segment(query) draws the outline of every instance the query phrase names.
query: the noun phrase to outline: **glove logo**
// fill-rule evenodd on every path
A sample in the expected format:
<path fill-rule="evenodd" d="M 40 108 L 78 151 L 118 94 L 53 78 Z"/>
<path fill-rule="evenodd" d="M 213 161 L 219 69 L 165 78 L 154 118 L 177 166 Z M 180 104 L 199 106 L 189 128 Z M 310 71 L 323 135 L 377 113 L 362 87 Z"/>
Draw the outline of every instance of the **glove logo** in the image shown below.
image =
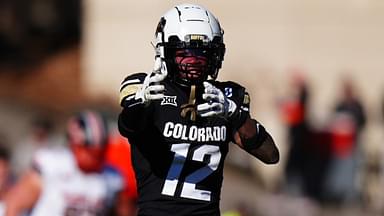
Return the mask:
<path fill-rule="evenodd" d="M 224 90 L 225 96 L 230 97 L 234 96 L 233 95 L 233 93 L 231 92 L 233 92 L 232 88 L 228 87 L 227 86 Z"/>
<path fill-rule="evenodd" d="M 161 105 L 171 105 L 177 107 L 176 98 L 178 96 L 164 96 L 161 102 Z"/>

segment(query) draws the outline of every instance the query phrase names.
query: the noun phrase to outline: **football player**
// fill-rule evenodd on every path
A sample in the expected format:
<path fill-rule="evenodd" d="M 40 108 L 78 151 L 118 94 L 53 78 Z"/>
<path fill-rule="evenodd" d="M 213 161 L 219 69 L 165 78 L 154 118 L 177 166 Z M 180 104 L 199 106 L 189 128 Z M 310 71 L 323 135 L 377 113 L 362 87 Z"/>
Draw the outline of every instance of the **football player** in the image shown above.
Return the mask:
<path fill-rule="evenodd" d="M 108 135 L 107 124 L 103 117 L 96 112 L 90 111 L 83 111 L 69 120 L 67 128 L 69 146 L 48 146 L 37 151 L 34 156 L 34 161 L 32 166 L 21 178 L 8 194 L 5 199 L 5 216 L 15 216 L 20 215 L 24 212 L 31 212 L 27 215 L 49 216 L 54 215 L 60 216 L 68 215 L 105 215 L 107 211 L 107 202 L 110 197 L 117 193 L 121 186 L 121 177 L 110 168 L 107 169 L 104 176 L 101 171 L 105 170 L 104 161 L 104 157 L 107 145 Z M 111 186 L 110 182 L 117 183 Z"/>
<path fill-rule="evenodd" d="M 279 160 L 279 152 L 271 136 L 259 122 L 251 118 L 249 112 L 250 98 L 245 88 L 235 82 L 220 82 L 215 80 L 221 67 L 225 51 L 225 45 L 223 41 L 223 31 L 218 21 L 213 14 L 202 6 L 191 4 L 182 4 L 174 7 L 162 16 L 156 30 L 154 46 L 156 51 L 154 69 L 149 73 L 139 73 L 133 74 L 124 79 L 120 88 L 120 103 L 123 108 L 119 116 L 119 131 L 132 143 L 132 157 L 138 185 L 139 201 L 139 215 L 174 216 L 191 215 L 220 215 L 219 205 L 223 174 L 224 160 L 227 154 L 230 142 L 235 143 L 241 148 L 267 164 L 276 164 Z"/>

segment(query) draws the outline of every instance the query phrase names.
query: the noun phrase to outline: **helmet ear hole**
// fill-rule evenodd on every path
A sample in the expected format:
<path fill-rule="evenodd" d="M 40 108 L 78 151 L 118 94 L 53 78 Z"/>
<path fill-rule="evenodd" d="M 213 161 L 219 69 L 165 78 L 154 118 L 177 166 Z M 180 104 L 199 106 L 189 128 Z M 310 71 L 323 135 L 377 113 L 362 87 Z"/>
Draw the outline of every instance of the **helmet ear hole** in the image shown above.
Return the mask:
<path fill-rule="evenodd" d="M 168 40 L 170 42 L 167 42 L 171 45 L 169 46 L 173 46 L 177 47 L 177 43 L 180 43 L 180 40 L 177 36 L 173 35 L 171 36 L 170 36 Z"/>

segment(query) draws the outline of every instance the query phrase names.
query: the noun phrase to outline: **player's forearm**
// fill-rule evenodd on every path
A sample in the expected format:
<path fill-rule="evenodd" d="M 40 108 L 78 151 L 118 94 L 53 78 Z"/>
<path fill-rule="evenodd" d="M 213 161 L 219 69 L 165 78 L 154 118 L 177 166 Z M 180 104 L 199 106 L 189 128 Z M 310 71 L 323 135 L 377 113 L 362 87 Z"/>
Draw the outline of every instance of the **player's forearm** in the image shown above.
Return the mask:
<path fill-rule="evenodd" d="M 257 158 L 263 162 L 267 164 L 276 164 L 279 160 L 279 152 L 271 136 L 265 129 L 262 125 L 255 120 L 248 118 L 245 122 L 239 129 L 235 135 L 235 140 L 238 145 L 246 151 Z"/>
<path fill-rule="evenodd" d="M 28 170 L 21 178 L 10 190 L 6 195 L 4 199 L 5 211 L 5 216 L 17 216 L 21 215 L 25 211 L 31 210 L 39 198 L 42 188 L 42 184 L 40 174 L 33 170 Z"/>
<path fill-rule="evenodd" d="M 263 162 L 267 164 L 275 164 L 279 162 L 280 157 L 279 152 L 273 140 L 273 139 L 269 133 L 267 133 L 266 138 L 261 145 L 257 148 L 248 150 L 248 152 Z"/>

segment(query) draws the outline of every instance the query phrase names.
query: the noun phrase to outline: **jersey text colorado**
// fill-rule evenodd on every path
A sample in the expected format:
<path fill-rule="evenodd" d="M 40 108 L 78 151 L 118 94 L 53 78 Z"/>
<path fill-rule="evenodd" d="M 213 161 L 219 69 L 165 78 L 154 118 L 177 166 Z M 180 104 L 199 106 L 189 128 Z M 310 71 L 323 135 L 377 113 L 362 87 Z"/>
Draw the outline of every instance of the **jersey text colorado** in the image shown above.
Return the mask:
<path fill-rule="evenodd" d="M 163 134 L 166 137 L 172 137 L 176 139 L 180 139 L 182 140 L 202 142 L 215 141 L 225 141 L 226 139 L 226 127 L 224 126 L 202 127 L 192 126 L 188 127 L 187 125 L 179 124 L 181 123 L 166 122 L 164 127 Z"/>

